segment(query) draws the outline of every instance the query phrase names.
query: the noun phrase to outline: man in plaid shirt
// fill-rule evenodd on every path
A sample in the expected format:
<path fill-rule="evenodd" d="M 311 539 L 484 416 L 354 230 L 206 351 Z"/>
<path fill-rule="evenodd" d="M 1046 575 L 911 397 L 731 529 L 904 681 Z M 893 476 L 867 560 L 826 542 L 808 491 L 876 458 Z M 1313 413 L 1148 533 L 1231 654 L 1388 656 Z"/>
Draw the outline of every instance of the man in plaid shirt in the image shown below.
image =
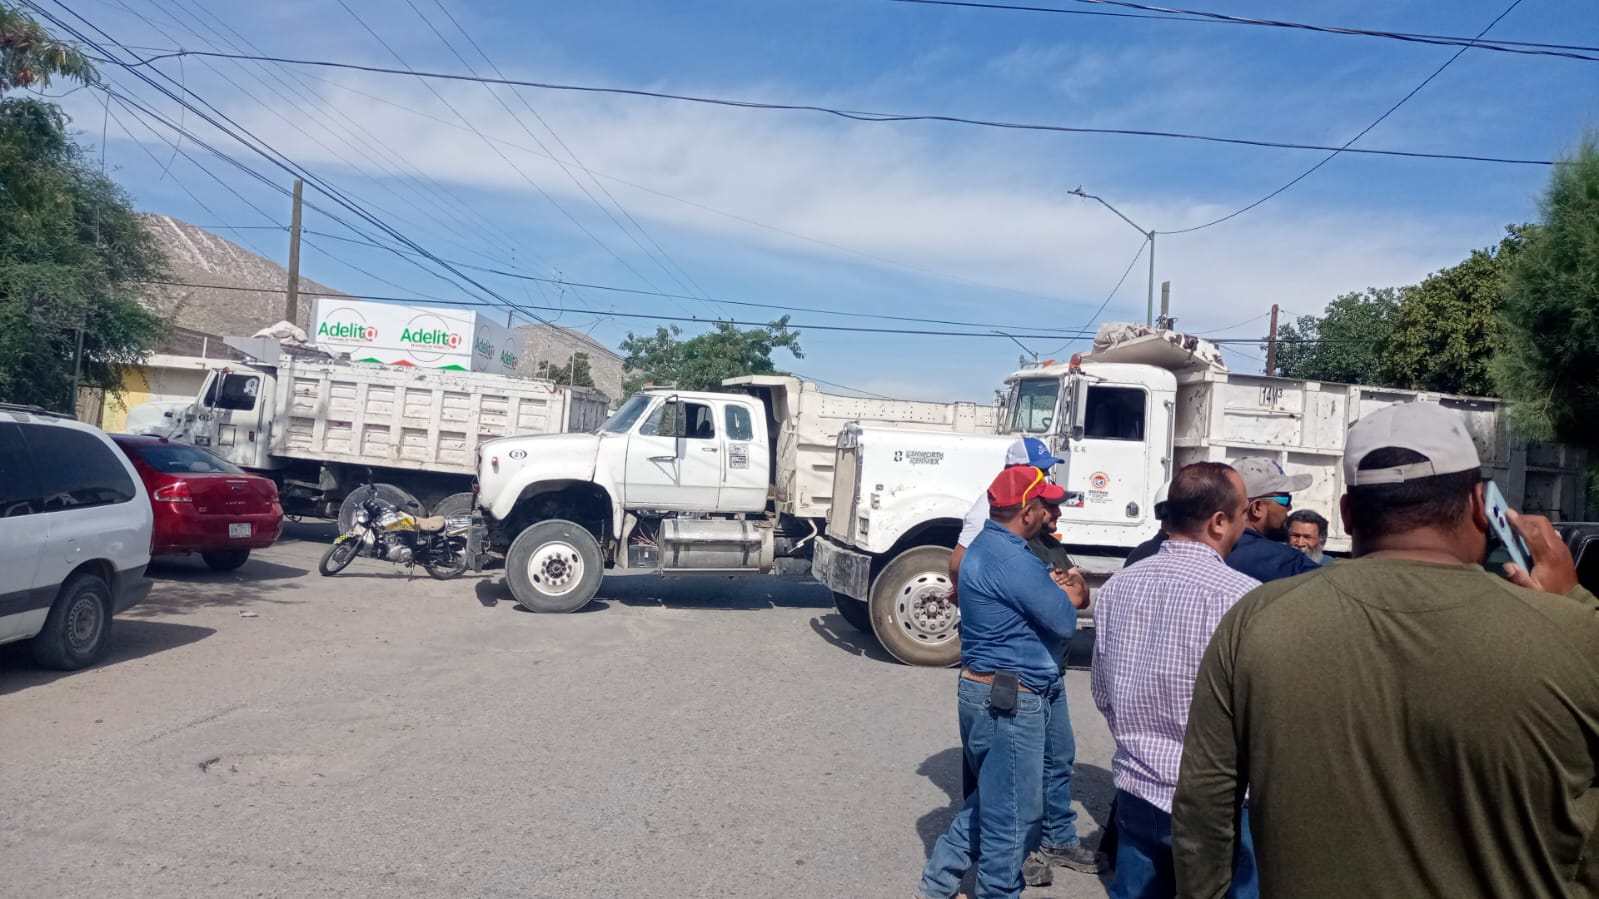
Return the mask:
<path fill-rule="evenodd" d="M 1225 463 L 1205 462 L 1183 467 L 1172 480 L 1165 507 L 1167 539 L 1155 555 L 1114 575 L 1100 591 L 1091 682 L 1094 701 L 1105 717 L 1116 745 L 1112 766 L 1116 789 L 1115 822 L 1119 835 L 1112 899 L 1170 899 L 1176 892 L 1171 836 L 1171 809 L 1178 778 L 1189 707 L 1201 658 L 1224 613 L 1260 582 L 1228 567 L 1224 559 L 1245 530 L 1248 496 L 1242 477 Z M 1255 897 L 1254 868 L 1246 827 L 1244 844 L 1237 862 L 1232 896 Z"/>

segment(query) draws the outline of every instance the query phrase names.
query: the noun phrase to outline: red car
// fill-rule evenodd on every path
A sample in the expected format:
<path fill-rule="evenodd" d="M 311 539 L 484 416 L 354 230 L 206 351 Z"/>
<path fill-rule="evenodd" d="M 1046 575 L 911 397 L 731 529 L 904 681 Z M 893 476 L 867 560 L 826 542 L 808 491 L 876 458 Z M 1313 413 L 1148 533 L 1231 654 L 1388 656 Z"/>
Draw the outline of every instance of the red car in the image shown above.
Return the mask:
<path fill-rule="evenodd" d="M 283 513 L 276 485 L 269 479 L 247 473 L 207 451 L 191 445 L 148 436 L 113 435 L 112 439 L 134 464 L 149 492 L 154 513 L 151 555 L 198 552 L 210 569 L 229 572 L 243 565 L 252 550 L 270 547 L 282 533 Z"/>

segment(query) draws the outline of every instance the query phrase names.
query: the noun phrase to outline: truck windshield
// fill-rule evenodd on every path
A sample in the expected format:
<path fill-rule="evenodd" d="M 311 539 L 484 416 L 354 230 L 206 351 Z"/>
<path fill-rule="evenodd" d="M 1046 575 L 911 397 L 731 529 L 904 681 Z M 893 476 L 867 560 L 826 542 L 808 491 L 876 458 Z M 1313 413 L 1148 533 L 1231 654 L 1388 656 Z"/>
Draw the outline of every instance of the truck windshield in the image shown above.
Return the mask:
<path fill-rule="evenodd" d="M 1055 421 L 1061 381 L 1055 378 L 1030 378 L 1017 381 L 1012 404 L 1009 429 L 1012 433 L 1039 434 L 1048 432 Z"/>
<path fill-rule="evenodd" d="M 623 433 L 628 431 L 651 403 L 652 397 L 640 393 L 629 398 L 600 427 L 600 432 L 615 433 Z"/>

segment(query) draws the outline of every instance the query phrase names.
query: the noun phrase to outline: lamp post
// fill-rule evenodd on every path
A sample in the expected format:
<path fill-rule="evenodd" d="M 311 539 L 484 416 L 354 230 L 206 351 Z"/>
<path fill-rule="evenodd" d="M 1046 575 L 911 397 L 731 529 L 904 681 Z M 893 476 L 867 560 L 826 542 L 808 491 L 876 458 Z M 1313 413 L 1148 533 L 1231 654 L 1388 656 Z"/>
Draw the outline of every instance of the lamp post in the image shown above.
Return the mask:
<path fill-rule="evenodd" d="M 1155 241 L 1156 231 L 1152 229 L 1144 229 L 1101 197 L 1085 193 L 1080 187 L 1067 193 L 1083 198 L 1095 200 L 1145 236 L 1149 244 L 1149 267 L 1146 310 L 1146 325 L 1153 326 L 1154 320 L 1154 289 Z"/>

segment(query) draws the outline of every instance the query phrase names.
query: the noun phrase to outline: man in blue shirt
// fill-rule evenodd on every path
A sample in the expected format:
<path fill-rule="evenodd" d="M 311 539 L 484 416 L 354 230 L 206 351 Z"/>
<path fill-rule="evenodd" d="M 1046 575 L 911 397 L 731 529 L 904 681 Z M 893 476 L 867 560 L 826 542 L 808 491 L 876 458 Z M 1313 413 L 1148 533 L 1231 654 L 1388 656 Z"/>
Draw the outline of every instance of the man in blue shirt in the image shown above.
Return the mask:
<path fill-rule="evenodd" d="M 1050 519 L 1045 503 L 1061 503 L 1065 492 L 1032 466 L 1009 466 L 989 487 L 990 518 L 961 561 L 959 597 L 962 671 L 958 684 L 959 720 L 964 756 L 977 775 L 977 787 L 936 845 L 922 875 L 922 899 L 951 899 L 976 846 L 977 871 L 975 899 L 1017 899 L 1023 888 L 1022 865 L 1029 848 L 1039 843 L 1044 800 L 1043 779 L 1046 735 L 1054 693 L 1064 689 L 1060 664 L 1064 646 L 1076 630 L 1075 600 L 1086 600 L 1087 586 L 1078 576 L 1064 592 L 1027 544 Z M 1004 689 L 1007 682 L 1015 684 L 1014 695 Z"/>
<path fill-rule="evenodd" d="M 1264 583 L 1316 570 L 1321 567 L 1302 553 L 1288 545 L 1287 519 L 1292 507 L 1292 493 L 1308 488 L 1312 482 L 1310 474 L 1288 475 L 1274 459 L 1250 456 L 1232 464 L 1244 481 L 1249 501 L 1246 511 L 1247 529 L 1225 561 L 1231 568 Z"/>

